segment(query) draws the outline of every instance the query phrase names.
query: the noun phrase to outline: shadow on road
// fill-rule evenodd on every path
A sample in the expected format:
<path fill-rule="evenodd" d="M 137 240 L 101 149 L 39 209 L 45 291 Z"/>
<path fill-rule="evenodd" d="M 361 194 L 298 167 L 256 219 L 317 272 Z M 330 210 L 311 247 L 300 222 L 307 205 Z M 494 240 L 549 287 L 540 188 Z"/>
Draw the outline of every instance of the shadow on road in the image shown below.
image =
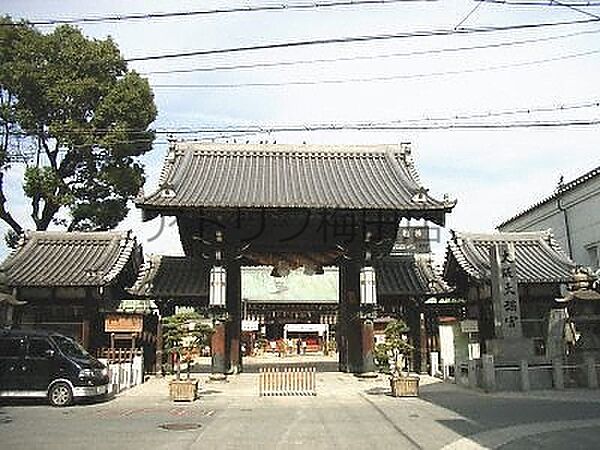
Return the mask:
<path fill-rule="evenodd" d="M 460 418 L 438 420 L 439 423 L 462 436 L 469 436 L 482 431 L 539 422 L 582 420 L 600 417 L 600 409 L 595 403 L 588 403 L 551 400 L 547 400 L 536 398 L 505 398 L 467 389 L 448 383 L 439 383 L 423 386 L 420 390 L 419 398 L 431 404 L 444 408 L 456 413 Z"/>

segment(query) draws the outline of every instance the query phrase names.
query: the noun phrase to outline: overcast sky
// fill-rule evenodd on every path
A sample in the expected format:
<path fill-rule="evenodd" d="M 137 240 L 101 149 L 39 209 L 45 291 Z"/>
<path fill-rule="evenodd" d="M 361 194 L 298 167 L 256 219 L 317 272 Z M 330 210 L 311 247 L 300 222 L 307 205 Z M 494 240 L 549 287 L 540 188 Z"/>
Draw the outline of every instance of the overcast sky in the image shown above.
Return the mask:
<path fill-rule="evenodd" d="M 149 74 L 160 113 L 154 127 L 167 128 L 214 126 L 332 123 L 422 120 L 420 124 L 434 124 L 432 119 L 510 110 L 571 105 L 600 100 L 600 22 L 596 23 L 435 37 L 418 37 L 232 53 L 130 63 L 130 68 L 142 72 L 339 58 L 357 58 L 350 61 L 292 64 L 283 66 L 177 74 Z M 437 198 L 447 193 L 459 201 L 446 223 L 450 229 L 491 232 L 499 222 L 553 192 L 561 175 L 570 180 L 600 165 L 600 126 L 581 127 L 406 131 L 343 131 L 276 133 L 243 137 L 253 142 L 268 139 L 283 143 L 411 143 L 422 182 Z M 264 12 L 250 12 L 79 25 L 87 36 L 98 38 L 112 36 L 126 58 L 203 50 L 242 47 L 293 41 L 455 28 L 467 17 L 461 27 L 501 26 L 592 19 L 590 15 L 560 6 L 515 6 L 485 3 L 463 0 L 440 0 Z M 117 1 L 2 1 L 0 12 L 31 21 L 112 14 L 205 10 L 236 6 L 287 5 L 308 4 L 307 0 L 223 2 Z M 180 254 L 176 228 L 167 226 L 159 238 L 151 239 L 160 229 L 159 219 L 142 224 L 139 211 L 133 211 L 120 228 L 134 228 L 146 252 Z M 600 107 L 553 112 L 503 115 L 473 121 L 504 124 L 518 121 L 600 119 Z M 11 210 L 24 220 L 30 213 L 21 191 L 23 167 L 13 166 L 7 178 Z M 148 178 L 145 193 L 154 190 L 166 148 L 161 136 L 152 153 L 144 157 Z M 202 88 L 168 88 L 156 86 L 168 84 L 202 84 Z M 285 83 L 350 80 L 354 82 L 290 85 Z M 275 86 L 246 86 L 250 83 L 279 83 Z M 435 247 L 438 261 L 443 254 L 442 244 Z M 600 15 L 600 8 L 589 7 L 587 12 Z M 493 47 L 456 51 L 459 47 Z"/>

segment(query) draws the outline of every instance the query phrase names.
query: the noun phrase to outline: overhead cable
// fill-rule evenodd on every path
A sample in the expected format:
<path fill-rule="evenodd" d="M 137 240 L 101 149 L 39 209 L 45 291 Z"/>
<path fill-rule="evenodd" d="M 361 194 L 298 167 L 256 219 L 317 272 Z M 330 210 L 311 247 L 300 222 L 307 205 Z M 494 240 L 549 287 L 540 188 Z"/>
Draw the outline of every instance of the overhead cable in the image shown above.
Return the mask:
<path fill-rule="evenodd" d="M 267 4 L 252 6 L 246 6 L 187 11 L 144 13 L 118 14 L 105 16 L 96 16 L 73 18 L 56 18 L 41 20 L 35 20 L 27 21 L 27 24 L 38 26 L 43 26 L 67 24 L 82 24 L 101 23 L 120 22 L 136 20 L 147 20 L 177 18 L 184 18 L 196 16 L 203 16 L 239 13 L 264 12 L 290 11 L 299 10 L 310 10 L 328 8 L 345 7 L 368 6 L 377 6 L 390 4 L 420 2 L 434 2 L 438 0 L 337 0 L 333 1 L 328 1 L 301 3 L 296 4 L 290 3 Z M 26 24 L 20 23 L 14 23 L 10 24 L 0 24 L 6 26 L 21 26 Z"/>
<path fill-rule="evenodd" d="M 220 54 L 248 52 L 246 51 L 268 50 L 309 46 L 378 41 L 407 38 L 446 36 L 460 34 L 472 34 L 535 29 L 571 25 L 579 25 L 600 22 L 597 18 L 554 22 L 520 24 L 501 26 L 492 26 L 450 29 L 410 31 L 373 35 L 351 36 L 332 38 L 324 38 L 309 40 L 291 41 L 247 46 L 216 49 L 197 50 L 193 51 L 141 56 L 126 58 L 127 62 L 159 60 Z"/>
<path fill-rule="evenodd" d="M 461 113 L 446 115 L 434 115 L 419 117 L 395 119 L 384 121 L 373 121 L 363 120 L 352 123 L 348 125 L 362 125 L 368 124 L 389 125 L 403 123 L 420 123 L 478 119 L 517 115 L 562 112 L 600 107 L 600 99 L 577 102 L 573 102 L 549 106 L 519 107 L 507 109 Z M 254 131 L 262 132 L 267 129 L 282 128 L 301 128 L 318 126 L 339 128 L 349 124 L 347 123 L 326 122 L 328 123 L 306 125 L 306 124 L 295 125 L 285 124 L 239 125 L 202 128 L 158 128 L 151 130 L 129 129 L 118 129 L 122 132 L 151 132 L 162 135 L 175 134 L 187 134 L 201 132 L 215 132 L 224 131 L 252 126 Z M 71 128 L 62 130 L 54 128 L 61 134 L 72 135 L 91 133 L 89 129 L 75 129 Z M 25 132 L 9 132 L 10 135 L 27 136 Z M 113 130 L 97 128 L 92 131 L 96 132 L 105 132 Z M 125 143 L 139 142 L 129 140 Z M 152 139 L 146 139 L 142 142 L 147 142 Z"/>
<path fill-rule="evenodd" d="M 450 47 L 426 50 L 421 50 L 406 52 L 399 52 L 364 55 L 345 57 L 305 59 L 287 61 L 261 62 L 246 64 L 235 64 L 229 65 L 160 70 L 141 71 L 140 74 L 145 75 L 173 74 L 182 73 L 208 72 L 219 71 L 253 69 L 258 68 L 281 67 L 312 64 L 354 61 L 418 56 L 432 54 L 448 53 L 515 46 L 557 40 L 584 35 L 600 33 L 600 29 L 594 30 L 587 30 L 545 37 L 517 40 L 486 44 L 457 47 Z"/>
<path fill-rule="evenodd" d="M 220 89 L 254 87 L 306 86 L 334 84 L 357 83 L 366 83 L 375 82 L 425 78 L 453 75 L 459 75 L 471 73 L 482 72 L 529 66 L 554 62 L 583 57 L 600 53 L 600 49 L 588 51 L 568 54 L 554 57 L 534 60 L 481 67 L 469 69 L 463 69 L 422 73 L 393 75 L 369 77 L 339 78 L 333 79 L 311 80 L 303 80 L 276 82 L 218 83 L 195 83 L 183 84 L 179 83 L 167 84 L 151 84 L 152 88 L 157 89 Z"/>

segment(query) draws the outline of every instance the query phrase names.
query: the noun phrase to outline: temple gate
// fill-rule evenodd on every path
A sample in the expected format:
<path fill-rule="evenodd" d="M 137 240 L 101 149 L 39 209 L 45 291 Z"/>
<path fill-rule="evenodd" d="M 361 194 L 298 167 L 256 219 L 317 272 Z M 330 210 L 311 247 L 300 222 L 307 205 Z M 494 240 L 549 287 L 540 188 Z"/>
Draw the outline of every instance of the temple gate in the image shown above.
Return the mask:
<path fill-rule="evenodd" d="M 181 242 L 187 257 L 198 270 L 197 277 L 204 277 L 209 287 L 209 306 L 217 325 L 213 340 L 213 373 L 236 373 L 242 370 L 240 345 L 242 316 L 241 266 L 272 266 L 271 276 L 286 276 L 290 271 L 303 267 L 305 273 L 317 276 L 327 266 L 338 266 L 340 294 L 336 335 L 341 371 L 363 373 L 373 371 L 373 324 L 378 302 L 374 266 L 389 254 L 395 242 L 400 220 L 404 218 L 426 219 L 441 226 L 456 202 L 433 199 L 420 184 L 410 156 L 410 147 L 404 144 L 367 146 L 341 145 L 209 144 L 178 142 L 172 144 L 166 158 L 158 191 L 136 201 L 146 221 L 159 216 L 175 216 L 178 224 Z"/>

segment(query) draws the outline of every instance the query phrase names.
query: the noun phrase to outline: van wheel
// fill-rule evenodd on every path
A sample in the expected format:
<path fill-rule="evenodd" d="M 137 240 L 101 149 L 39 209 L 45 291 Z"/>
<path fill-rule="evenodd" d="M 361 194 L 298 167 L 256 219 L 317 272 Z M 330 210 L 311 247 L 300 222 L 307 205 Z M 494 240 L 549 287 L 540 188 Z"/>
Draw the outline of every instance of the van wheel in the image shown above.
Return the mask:
<path fill-rule="evenodd" d="M 49 401 L 52 406 L 59 407 L 67 406 L 72 403 L 73 398 L 73 394 L 70 386 L 66 383 L 62 382 L 58 382 L 51 387 L 48 394 Z"/>

